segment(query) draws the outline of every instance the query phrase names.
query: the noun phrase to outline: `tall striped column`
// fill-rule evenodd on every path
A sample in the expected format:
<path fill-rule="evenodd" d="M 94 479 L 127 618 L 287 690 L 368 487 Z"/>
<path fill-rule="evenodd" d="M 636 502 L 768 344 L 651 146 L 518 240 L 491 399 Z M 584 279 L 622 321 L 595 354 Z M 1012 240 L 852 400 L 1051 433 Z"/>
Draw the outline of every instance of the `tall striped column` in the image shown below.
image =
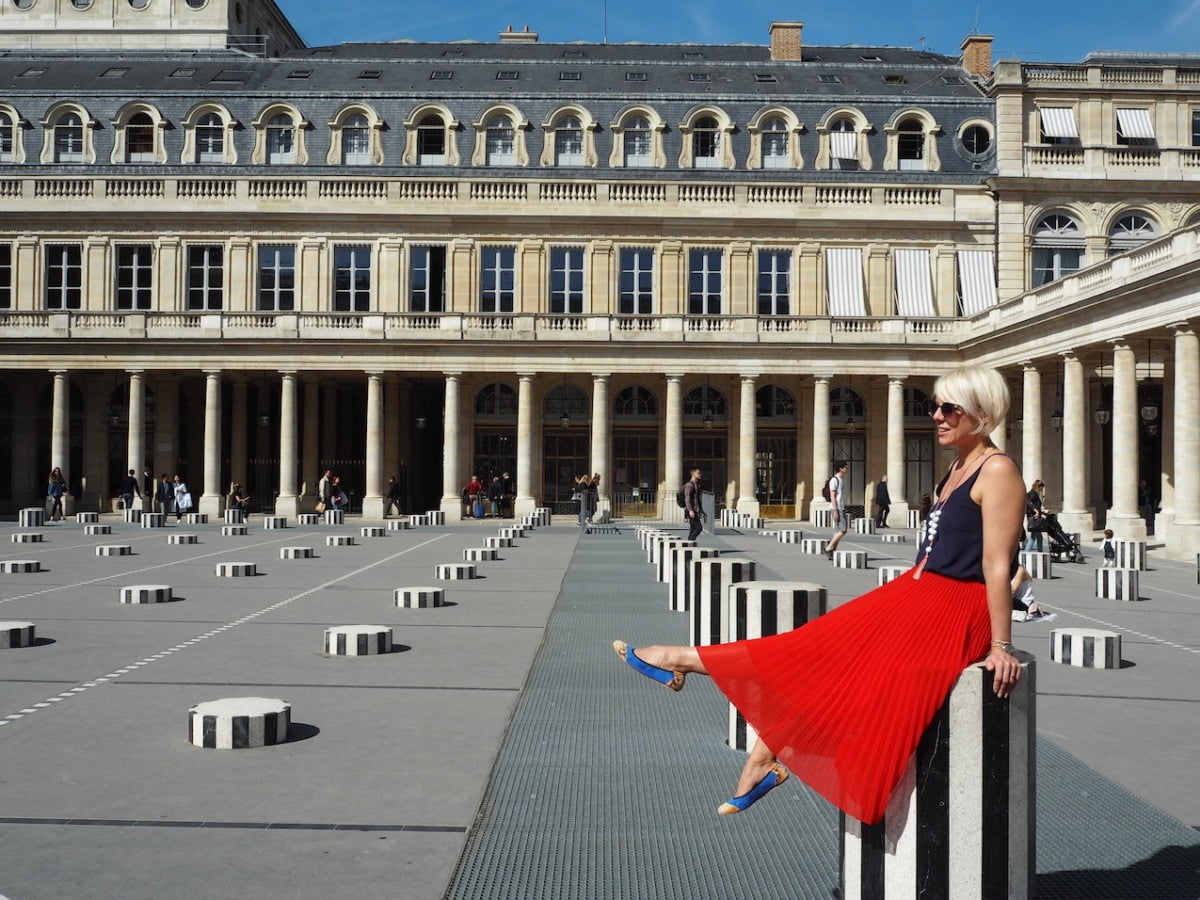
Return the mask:
<path fill-rule="evenodd" d="M 696 559 L 692 563 L 692 594 L 690 600 L 690 621 L 689 642 L 693 647 L 715 644 L 721 641 L 723 619 L 725 611 L 725 597 L 730 584 L 755 581 L 755 561 L 745 557 L 716 557 Z"/>
<path fill-rule="evenodd" d="M 977 663 L 966 669 L 926 731 L 900 783 L 891 795 L 883 822 L 868 826 L 841 813 L 840 863 L 843 900 L 876 900 L 923 897 L 944 900 L 989 900 L 993 898 L 1032 899 L 1035 873 L 1035 673 L 1033 656 L 1020 652 L 1022 675 L 1009 698 L 999 699 L 992 689 L 993 675 Z"/>
<path fill-rule="evenodd" d="M 690 605 L 691 589 L 691 563 L 697 559 L 714 558 L 720 556 L 720 552 L 717 548 L 695 546 L 694 541 L 692 546 L 673 547 L 668 553 L 671 565 L 668 575 L 668 609 L 672 611 L 688 611 Z"/>
<path fill-rule="evenodd" d="M 672 551 L 678 548 L 695 547 L 697 542 L 677 537 L 655 543 L 657 549 L 656 572 L 657 580 L 661 583 L 669 583 L 673 560 L 671 556 Z"/>

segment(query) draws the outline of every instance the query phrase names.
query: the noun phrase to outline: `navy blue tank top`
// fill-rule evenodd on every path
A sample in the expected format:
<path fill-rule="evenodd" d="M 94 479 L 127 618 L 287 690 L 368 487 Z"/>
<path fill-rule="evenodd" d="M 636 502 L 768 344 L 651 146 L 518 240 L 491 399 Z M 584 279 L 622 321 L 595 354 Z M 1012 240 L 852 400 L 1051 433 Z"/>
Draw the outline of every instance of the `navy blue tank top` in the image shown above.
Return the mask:
<path fill-rule="evenodd" d="M 982 465 L 955 489 L 945 501 L 936 503 L 927 517 L 923 527 L 915 561 L 918 566 L 927 555 L 924 570 L 961 581 L 984 583 L 982 557 L 983 543 L 981 507 L 971 498 L 970 493 L 981 471 Z M 1014 536 L 1014 556 L 1010 574 L 1015 574 L 1016 545 Z M 939 494 L 949 477 L 948 473 L 938 487 Z"/>

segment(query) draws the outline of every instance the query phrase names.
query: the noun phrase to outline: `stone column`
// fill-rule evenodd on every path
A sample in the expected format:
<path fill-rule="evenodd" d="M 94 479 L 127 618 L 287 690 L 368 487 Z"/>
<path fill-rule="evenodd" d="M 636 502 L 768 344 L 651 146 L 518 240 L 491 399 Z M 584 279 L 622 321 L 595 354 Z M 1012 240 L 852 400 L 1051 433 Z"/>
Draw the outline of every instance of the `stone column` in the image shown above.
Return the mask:
<path fill-rule="evenodd" d="M 249 463 L 248 440 L 250 427 L 248 423 L 248 386 L 246 376 L 240 373 L 230 375 L 231 389 L 230 479 L 249 489 Z M 267 390 L 265 381 L 259 381 L 260 389 L 260 416 L 262 412 L 261 405 L 265 403 Z M 254 428 L 261 428 L 256 418 Z M 271 498 L 258 497 L 261 502 Z"/>
<path fill-rule="evenodd" d="M 757 477 L 757 466 L 756 453 L 757 447 L 756 376 L 744 375 L 740 377 L 740 407 L 739 464 L 737 512 L 757 518 L 761 509 L 756 495 Z"/>
<path fill-rule="evenodd" d="M 1088 427 L 1087 394 L 1082 362 L 1072 351 L 1064 352 L 1062 475 L 1062 507 L 1057 519 L 1067 533 L 1078 532 L 1082 535 L 1089 535 L 1095 526 L 1092 517 L 1086 506 L 1086 488 L 1089 463 L 1086 442 Z"/>
<path fill-rule="evenodd" d="M 69 470 L 70 430 L 70 405 L 69 401 L 70 387 L 69 373 L 64 370 L 53 370 L 51 441 L 50 465 L 48 471 L 56 467 L 60 468 L 69 485 L 72 474 Z"/>
<path fill-rule="evenodd" d="M 294 518 L 299 512 L 299 505 L 297 469 L 298 465 L 297 452 L 297 377 L 295 371 L 281 371 L 280 438 L 279 458 L 280 462 L 279 495 L 276 501 L 275 510 L 276 515 Z"/>
<path fill-rule="evenodd" d="M 516 495 L 514 499 L 514 514 L 517 518 L 535 511 L 537 504 L 532 490 L 533 470 L 533 423 L 534 415 L 533 386 L 536 375 L 529 373 L 518 374 L 517 464 L 516 469 Z"/>
<path fill-rule="evenodd" d="M 684 482 L 683 462 L 682 375 L 673 374 L 666 376 L 666 401 L 664 431 L 664 487 L 660 494 L 658 506 L 660 515 L 664 522 L 681 523 L 684 517 L 675 500 L 676 494 Z"/>
<path fill-rule="evenodd" d="M 368 372 L 366 439 L 366 463 L 364 493 L 362 507 L 363 518 L 382 521 L 384 512 L 383 503 L 383 458 L 384 442 L 383 437 L 384 405 L 383 376 L 380 371 Z"/>
<path fill-rule="evenodd" d="M 144 373 L 139 370 L 130 370 L 129 407 L 127 437 L 127 460 L 126 471 L 132 469 L 141 486 L 145 462 L 145 392 Z M 148 499 L 143 495 L 141 503 L 141 509 L 150 509 Z M 134 504 L 138 503 L 135 495 Z"/>
<path fill-rule="evenodd" d="M 1134 351 L 1122 341 L 1114 342 L 1113 368 L 1112 451 L 1112 505 L 1105 522 L 1121 540 L 1145 540 L 1147 536 L 1146 522 L 1140 517 L 1138 508 L 1139 432 L 1140 423 L 1137 393 L 1136 361 Z"/>
<path fill-rule="evenodd" d="M 300 478 L 305 496 L 300 499 L 300 506 L 303 511 L 311 510 L 316 504 L 316 487 L 322 473 L 319 469 L 320 461 L 319 451 L 320 399 L 319 394 L 320 384 L 314 377 L 304 381 L 303 437 L 301 454 L 302 458 Z"/>
<path fill-rule="evenodd" d="M 217 370 L 206 370 L 204 449 L 203 470 L 204 474 L 203 493 L 200 498 L 197 511 L 207 515 L 214 521 L 223 518 L 225 497 L 222 491 L 222 421 L 221 372 Z M 188 485 L 194 494 L 194 481 Z"/>
<path fill-rule="evenodd" d="M 905 378 L 889 378 L 887 401 L 887 442 L 886 465 L 888 493 L 891 503 L 887 525 L 896 528 L 907 528 L 906 474 L 904 386 Z"/>
<path fill-rule="evenodd" d="M 610 469 L 611 423 L 608 394 L 609 374 L 597 374 L 593 376 L 591 462 L 592 472 L 601 475 L 596 508 L 592 521 L 605 522 L 611 518 L 611 473 Z"/>
<path fill-rule="evenodd" d="M 1175 487 L 1174 520 L 1171 525 L 1170 556 L 1192 561 L 1200 551 L 1200 473 L 1195 464 L 1200 455 L 1200 420 L 1197 415 L 1200 404 L 1200 339 L 1191 323 L 1178 323 L 1172 326 L 1174 333 L 1174 463 L 1172 467 Z"/>
<path fill-rule="evenodd" d="M 1042 382 L 1040 372 L 1032 361 L 1022 362 L 1023 373 L 1022 447 L 1021 468 L 1027 487 L 1035 481 L 1043 478 L 1043 425 Z"/>
<path fill-rule="evenodd" d="M 461 489 L 464 483 L 459 472 L 459 442 L 461 406 L 460 392 L 461 376 L 457 373 L 447 373 L 445 377 L 444 433 L 443 490 L 440 506 L 448 522 L 461 521 L 463 517 L 463 506 L 461 496 Z"/>
<path fill-rule="evenodd" d="M 812 437 L 813 455 L 813 496 L 810 509 L 829 509 L 829 502 L 824 500 L 821 493 L 821 488 L 831 475 L 830 400 L 830 378 L 818 375 L 814 381 L 813 416 L 813 433 Z"/>

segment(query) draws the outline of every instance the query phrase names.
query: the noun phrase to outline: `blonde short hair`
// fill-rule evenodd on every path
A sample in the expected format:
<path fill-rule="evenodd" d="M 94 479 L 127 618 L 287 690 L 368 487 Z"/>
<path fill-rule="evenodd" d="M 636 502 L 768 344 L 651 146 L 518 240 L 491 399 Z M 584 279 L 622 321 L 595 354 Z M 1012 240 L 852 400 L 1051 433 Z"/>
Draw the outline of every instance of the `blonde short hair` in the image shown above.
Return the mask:
<path fill-rule="evenodd" d="M 933 390 L 935 398 L 943 402 L 950 402 L 962 407 L 965 412 L 978 420 L 980 424 L 973 433 L 990 433 L 1004 418 L 1010 406 L 1010 393 L 1005 379 L 995 369 L 976 366 L 964 366 L 943 375 L 935 382 Z"/>

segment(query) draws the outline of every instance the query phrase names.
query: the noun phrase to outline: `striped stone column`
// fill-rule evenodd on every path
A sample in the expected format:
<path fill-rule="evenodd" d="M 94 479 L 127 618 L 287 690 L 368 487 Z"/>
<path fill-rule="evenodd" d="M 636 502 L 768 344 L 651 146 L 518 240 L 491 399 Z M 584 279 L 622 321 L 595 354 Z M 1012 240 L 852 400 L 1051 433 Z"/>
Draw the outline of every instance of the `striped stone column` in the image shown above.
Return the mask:
<path fill-rule="evenodd" d="M 1119 669 L 1122 662 L 1121 635 L 1115 632 L 1089 628 L 1059 628 L 1050 632 L 1050 659 L 1054 662 L 1075 667 L 1109 669 Z"/>
<path fill-rule="evenodd" d="M 924 897 L 945 900 L 984 900 L 988 898 L 1033 898 L 1035 871 L 1035 673 L 1033 656 L 1018 652 L 1023 674 L 1008 699 L 999 699 L 992 689 L 993 675 L 977 663 L 967 668 L 926 730 L 903 778 L 892 794 L 882 823 L 866 825 L 841 813 L 841 897 L 845 900 L 876 900 Z"/>
<path fill-rule="evenodd" d="M 725 611 L 725 599 L 729 584 L 755 581 L 755 561 L 745 557 L 717 557 L 692 560 L 692 592 L 690 600 L 690 619 L 689 642 L 692 646 L 712 645 L 721 641 L 723 619 Z"/>
<path fill-rule="evenodd" d="M 672 611 L 688 611 L 690 605 L 691 589 L 691 565 L 694 560 L 720 557 L 718 548 L 693 546 L 683 546 L 671 548 L 668 555 L 672 562 L 668 583 L 668 609 Z"/>
<path fill-rule="evenodd" d="M 1095 570 L 1095 596 L 1099 598 L 1123 601 L 1137 601 L 1139 597 L 1139 573 L 1137 569 L 1117 568 L 1100 568 Z"/>
<path fill-rule="evenodd" d="M 1140 570 L 1146 570 L 1146 541 L 1139 541 L 1117 540 L 1116 545 L 1116 564 L 1118 568 L 1124 568 Z"/>
<path fill-rule="evenodd" d="M 669 583 L 671 577 L 672 563 L 671 552 L 676 549 L 695 546 L 697 542 L 679 538 L 668 539 L 657 544 L 656 578 L 661 583 Z"/>

